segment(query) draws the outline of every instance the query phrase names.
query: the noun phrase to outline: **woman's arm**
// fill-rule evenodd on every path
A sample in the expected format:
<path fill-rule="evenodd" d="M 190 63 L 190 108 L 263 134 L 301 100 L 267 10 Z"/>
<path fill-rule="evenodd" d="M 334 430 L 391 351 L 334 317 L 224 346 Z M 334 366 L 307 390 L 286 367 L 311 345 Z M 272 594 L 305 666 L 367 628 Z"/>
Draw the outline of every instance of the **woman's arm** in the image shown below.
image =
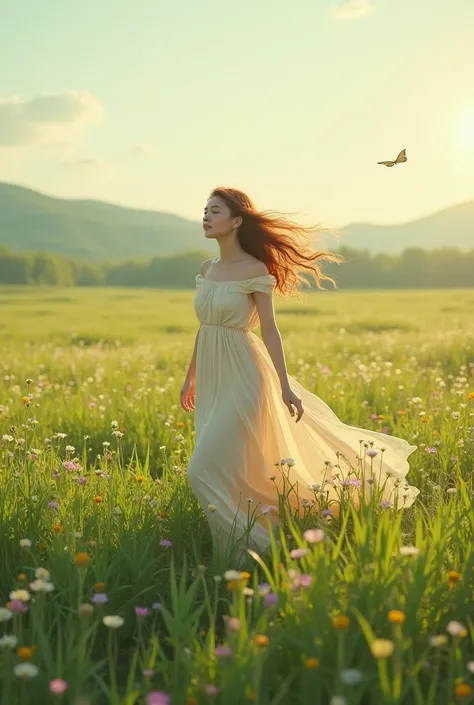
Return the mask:
<path fill-rule="evenodd" d="M 194 347 L 191 360 L 186 375 L 186 380 L 191 381 L 195 381 L 196 367 L 196 356 L 197 352 L 198 340 L 200 331 L 199 327 L 195 339 Z"/>

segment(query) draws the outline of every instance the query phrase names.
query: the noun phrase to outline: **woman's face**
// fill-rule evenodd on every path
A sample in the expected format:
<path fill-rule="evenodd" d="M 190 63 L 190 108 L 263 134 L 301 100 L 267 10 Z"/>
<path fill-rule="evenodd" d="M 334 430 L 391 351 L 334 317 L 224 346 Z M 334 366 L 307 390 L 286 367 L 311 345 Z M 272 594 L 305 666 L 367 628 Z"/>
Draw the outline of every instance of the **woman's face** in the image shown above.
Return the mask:
<path fill-rule="evenodd" d="M 210 239 L 214 239 L 227 236 L 233 233 L 237 234 L 237 229 L 241 222 L 241 217 L 232 216 L 228 207 L 220 197 L 216 196 L 212 196 L 208 201 L 204 209 L 203 226 L 206 238 Z"/>

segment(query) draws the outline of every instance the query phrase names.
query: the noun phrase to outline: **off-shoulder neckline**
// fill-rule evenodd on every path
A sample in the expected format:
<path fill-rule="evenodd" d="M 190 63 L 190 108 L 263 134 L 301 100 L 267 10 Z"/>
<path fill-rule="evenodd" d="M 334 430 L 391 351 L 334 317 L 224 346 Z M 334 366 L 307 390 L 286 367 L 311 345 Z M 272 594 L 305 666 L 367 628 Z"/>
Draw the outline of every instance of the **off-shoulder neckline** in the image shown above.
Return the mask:
<path fill-rule="evenodd" d="M 268 274 L 250 278 L 239 280 L 215 280 L 209 279 L 200 274 L 196 274 L 196 278 L 200 278 L 201 280 L 217 284 L 230 284 L 243 283 L 260 279 L 268 278 L 275 279 L 274 275 Z"/>

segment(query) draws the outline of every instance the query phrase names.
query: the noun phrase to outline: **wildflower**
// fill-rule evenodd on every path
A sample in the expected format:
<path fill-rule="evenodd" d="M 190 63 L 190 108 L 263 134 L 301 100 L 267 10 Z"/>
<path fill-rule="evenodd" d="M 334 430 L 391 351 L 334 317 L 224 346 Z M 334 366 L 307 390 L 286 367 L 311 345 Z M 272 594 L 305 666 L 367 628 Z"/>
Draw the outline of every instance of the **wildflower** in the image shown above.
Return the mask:
<path fill-rule="evenodd" d="M 324 518 L 332 517 L 334 514 L 334 513 L 331 509 L 327 508 L 323 510 L 322 511 L 321 513 Z"/>
<path fill-rule="evenodd" d="M 0 623 L 5 622 L 11 619 L 13 615 L 13 614 L 9 609 L 4 607 L 0 607 Z"/>
<path fill-rule="evenodd" d="M 293 467 L 295 464 L 295 462 L 293 458 L 284 458 L 286 459 L 282 459 L 280 462 L 281 465 L 286 465 L 289 467 Z"/>
<path fill-rule="evenodd" d="M 355 685 L 359 684 L 362 680 L 363 676 L 360 670 L 352 668 L 343 670 L 340 674 L 340 678 L 342 682 L 346 685 Z"/>
<path fill-rule="evenodd" d="M 16 652 L 18 657 L 22 660 L 27 661 L 31 659 L 33 657 L 35 649 L 34 647 L 29 647 L 25 646 L 23 647 L 19 647 Z"/>
<path fill-rule="evenodd" d="M 30 588 L 35 592 L 50 592 L 54 590 L 54 585 L 50 581 L 46 580 L 37 579 L 30 584 Z"/>
<path fill-rule="evenodd" d="M 19 543 L 22 548 L 29 548 L 32 546 L 32 542 L 30 539 L 26 538 L 22 539 L 21 539 Z"/>
<path fill-rule="evenodd" d="M 96 592 L 102 592 L 105 586 L 103 582 L 102 582 L 99 581 L 94 584 L 94 588 Z"/>
<path fill-rule="evenodd" d="M 144 481 L 145 477 L 142 475 L 138 475 L 136 476 L 136 480 L 138 483 L 142 483 Z"/>
<path fill-rule="evenodd" d="M 334 616 L 332 621 L 334 629 L 337 631 L 344 631 L 348 629 L 350 622 L 349 618 L 346 615 L 341 614 Z"/>
<path fill-rule="evenodd" d="M 53 500 L 48 502 L 48 509 L 50 509 L 54 511 L 58 511 L 59 509 L 59 502 Z"/>
<path fill-rule="evenodd" d="M 232 650 L 229 646 L 225 645 L 219 645 L 215 648 L 215 652 L 214 652 L 217 657 L 228 657 L 232 656 Z"/>
<path fill-rule="evenodd" d="M 453 495 L 457 493 L 457 488 L 453 487 L 451 487 L 446 490 L 447 495 L 448 494 Z"/>
<path fill-rule="evenodd" d="M 297 548 L 290 551 L 290 557 L 294 559 L 299 559 L 304 557 L 309 553 L 308 549 L 301 548 Z"/>
<path fill-rule="evenodd" d="M 241 579 L 241 571 L 229 570 L 224 573 L 224 576 L 225 580 L 230 581 L 237 581 Z"/>
<path fill-rule="evenodd" d="M 272 607 L 276 605 L 278 601 L 278 595 L 272 592 L 270 592 L 262 597 L 265 605 L 268 607 Z"/>
<path fill-rule="evenodd" d="M 437 451 L 438 452 L 436 447 L 427 447 L 426 445 L 425 450 L 426 453 L 433 455 L 437 455 Z"/>
<path fill-rule="evenodd" d="M 80 615 L 86 616 L 90 616 L 94 613 L 94 609 L 93 605 L 86 603 L 80 604 L 78 610 Z"/>
<path fill-rule="evenodd" d="M 88 565 L 89 561 L 89 557 L 87 553 L 85 552 L 80 552 L 76 554 L 74 562 L 79 567 L 85 567 Z"/>
<path fill-rule="evenodd" d="M 137 606 L 136 608 L 135 606 L 135 613 L 137 617 L 137 618 L 141 618 L 146 617 L 149 613 L 149 611 L 147 607 L 141 607 Z"/>
<path fill-rule="evenodd" d="M 95 604 L 105 604 L 108 602 L 108 598 L 107 594 L 103 593 L 96 593 L 91 597 L 91 601 Z"/>
<path fill-rule="evenodd" d="M 159 542 L 159 545 L 165 547 L 172 547 L 172 542 L 169 540 L 165 539 L 161 539 Z"/>
<path fill-rule="evenodd" d="M 386 639 L 374 639 L 370 647 L 372 654 L 375 658 L 386 658 L 390 657 L 393 653 L 394 649 L 394 645 L 393 641 Z"/>
<path fill-rule="evenodd" d="M 304 532 L 303 536 L 306 541 L 311 544 L 318 543 L 324 540 L 325 532 L 321 529 L 309 529 Z"/>
<path fill-rule="evenodd" d="M 50 681 L 49 686 L 50 691 L 55 694 L 63 694 L 68 688 L 68 683 L 64 679 L 58 678 Z"/>
<path fill-rule="evenodd" d="M 441 647 L 447 643 L 448 639 L 447 639 L 446 635 L 435 635 L 431 637 L 430 638 L 429 642 L 431 646 L 436 647 Z"/>
<path fill-rule="evenodd" d="M 448 584 L 451 589 L 455 587 L 456 583 L 462 579 L 462 575 L 458 572 L 454 570 L 450 570 L 448 574 Z"/>
<path fill-rule="evenodd" d="M 388 613 L 388 621 L 394 624 L 399 624 L 403 623 L 406 619 L 406 616 L 404 612 L 400 610 L 390 610 Z"/>
<path fill-rule="evenodd" d="M 347 705 L 347 700 L 344 696 L 336 695 L 331 698 L 329 705 Z"/>
<path fill-rule="evenodd" d="M 470 661 L 466 663 L 466 667 L 469 672 L 474 673 L 474 661 Z"/>
<path fill-rule="evenodd" d="M 36 665 L 29 663 L 20 663 L 15 666 L 13 670 L 15 676 L 26 680 L 34 677 L 39 674 L 39 670 Z"/>
<path fill-rule="evenodd" d="M 161 603 L 157 602 L 154 602 L 152 605 L 152 609 L 155 610 L 160 610 L 161 606 Z"/>
<path fill-rule="evenodd" d="M 20 599 L 14 599 L 7 603 L 8 610 L 9 608 L 12 613 L 24 613 L 28 611 L 28 606 Z"/>
<path fill-rule="evenodd" d="M 99 505 L 103 502 L 103 500 L 102 496 L 98 495 L 95 498 L 95 502 L 98 506 Z"/>
<path fill-rule="evenodd" d="M 152 691 L 147 695 L 147 699 L 146 701 L 147 705 L 170 705 L 170 696 L 165 693 L 166 692 L 160 691 Z"/>
<path fill-rule="evenodd" d="M 50 580 L 50 574 L 48 570 L 44 568 L 41 567 L 35 570 L 35 577 L 38 579 L 47 581 Z M 23 578 L 26 579 L 26 576 Z"/>
<path fill-rule="evenodd" d="M 121 627 L 124 623 L 124 619 L 122 617 L 109 615 L 110 616 L 105 616 L 102 621 L 106 627 L 114 629 Z"/>
<path fill-rule="evenodd" d="M 227 617 L 225 620 L 227 629 L 232 632 L 239 632 L 241 628 L 241 622 L 239 618 L 233 617 Z"/>
<path fill-rule="evenodd" d="M 22 573 L 20 573 L 19 575 L 18 573 L 17 580 L 20 582 L 25 582 L 27 578 L 26 574 Z M 37 577 L 39 577 L 38 575 Z"/>
<path fill-rule="evenodd" d="M 455 695 L 458 697 L 467 697 L 471 695 L 472 693 L 472 688 L 469 684 L 465 683 L 458 683 L 455 687 Z"/>
<path fill-rule="evenodd" d="M 219 688 L 213 684 L 207 684 L 204 686 L 204 690 L 207 695 L 213 696 L 218 694 L 219 692 Z M 188 701 L 187 705 L 192 705 L 190 704 L 188 699 Z"/>
<path fill-rule="evenodd" d="M 51 528 L 53 532 L 58 534 L 60 533 L 64 533 L 64 528 L 63 524 L 59 523 L 53 523 L 51 527 Z"/>
<path fill-rule="evenodd" d="M 261 634 L 255 636 L 253 640 L 255 645 L 256 645 L 263 648 L 268 646 L 270 641 L 268 636 Z"/>
<path fill-rule="evenodd" d="M 389 500 L 385 500 L 380 502 L 380 507 L 385 510 L 391 508 L 392 506 L 392 502 Z"/>
<path fill-rule="evenodd" d="M 13 649 L 17 646 L 18 642 L 18 640 L 16 636 L 12 634 L 7 634 L 0 638 L 0 649 L 7 649 L 5 648 Z"/>
<path fill-rule="evenodd" d="M 459 622 L 452 620 L 447 625 L 446 629 L 451 636 L 458 636 L 462 638 L 467 635 L 467 629 L 464 625 Z"/>
<path fill-rule="evenodd" d="M 404 546 L 400 547 L 400 551 L 399 551 L 402 556 L 418 556 L 420 552 L 420 551 L 417 547 L 409 545 Z"/>
<path fill-rule="evenodd" d="M 307 668 L 313 670 L 319 667 L 320 662 L 318 658 L 314 657 L 310 657 L 306 658 L 304 664 L 306 669 Z"/>
<path fill-rule="evenodd" d="M 366 454 L 367 456 L 372 458 L 377 456 L 379 452 L 378 450 L 372 448 L 366 450 Z"/>
<path fill-rule="evenodd" d="M 153 669 L 144 669 L 142 672 L 144 677 L 146 678 L 150 678 L 152 677 L 154 673 Z"/>
<path fill-rule="evenodd" d="M 212 504 L 208 504 L 208 508 L 211 512 L 215 512 L 216 510 L 216 506 Z"/>
<path fill-rule="evenodd" d="M 18 589 L 20 590 L 15 590 L 10 592 L 9 596 L 11 601 L 16 601 L 27 602 L 29 601 L 31 596 L 29 592 L 28 591 L 23 589 Z"/>

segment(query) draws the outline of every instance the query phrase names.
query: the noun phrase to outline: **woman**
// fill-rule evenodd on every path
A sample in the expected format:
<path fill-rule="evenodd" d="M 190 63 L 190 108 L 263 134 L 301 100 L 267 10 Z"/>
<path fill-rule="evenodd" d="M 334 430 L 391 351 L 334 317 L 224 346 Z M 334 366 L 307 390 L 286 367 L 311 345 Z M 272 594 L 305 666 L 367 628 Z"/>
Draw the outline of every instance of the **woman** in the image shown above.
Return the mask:
<path fill-rule="evenodd" d="M 297 272 L 310 271 L 319 289 L 323 280 L 335 281 L 321 272 L 318 261 L 341 262 L 342 257 L 326 251 L 314 251 L 309 236 L 312 229 L 299 226 L 277 214 L 258 212 L 246 194 L 233 189 L 219 188 L 213 191 L 204 210 L 203 226 L 206 238 L 218 240 L 219 257 L 205 261 L 196 277 L 197 290 L 194 307 L 201 324 L 180 398 L 183 409 L 195 412 L 195 446 L 188 468 L 189 481 L 209 521 L 215 547 L 226 550 L 238 539 L 263 552 L 270 544 L 268 519 L 276 524 L 278 499 L 275 463 L 286 457 L 287 480 L 299 490 L 288 497 L 291 505 L 314 503 L 322 484 L 325 498 L 336 511 L 339 495 L 349 487 L 368 494 L 381 487 L 380 496 L 388 506 L 409 507 L 420 490 L 406 484 L 405 477 L 409 469 L 407 458 L 416 448 L 404 440 L 344 424 L 325 403 L 288 375 L 281 338 L 275 319 L 272 294 L 288 295 L 296 291 L 303 280 Z M 369 443 L 371 463 L 359 464 L 364 452 L 361 439 Z M 262 341 L 251 332 L 260 322 Z M 385 448 L 373 464 L 377 448 Z M 354 472 L 358 466 L 364 470 L 362 478 Z"/>

